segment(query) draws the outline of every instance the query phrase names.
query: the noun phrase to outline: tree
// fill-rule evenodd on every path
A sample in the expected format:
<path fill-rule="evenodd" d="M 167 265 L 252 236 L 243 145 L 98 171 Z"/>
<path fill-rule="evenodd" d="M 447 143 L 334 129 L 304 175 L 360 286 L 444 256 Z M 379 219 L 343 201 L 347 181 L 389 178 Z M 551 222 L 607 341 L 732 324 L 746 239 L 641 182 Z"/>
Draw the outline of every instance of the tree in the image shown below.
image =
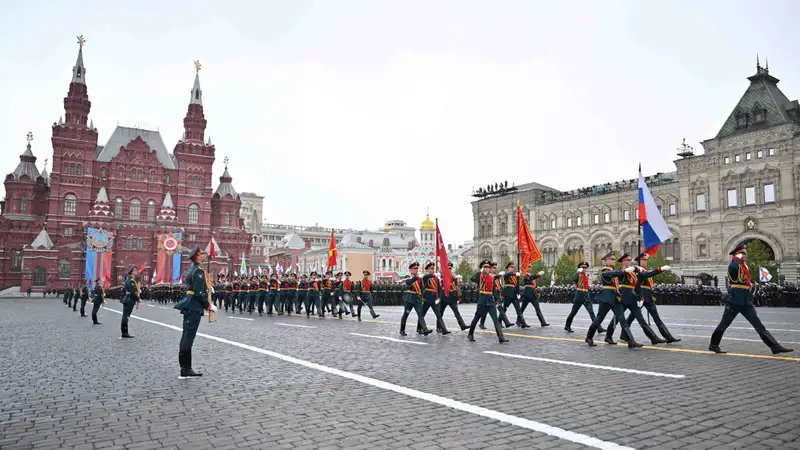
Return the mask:
<path fill-rule="evenodd" d="M 647 263 L 647 269 L 652 270 L 665 265 L 671 265 L 664 256 L 660 248 L 656 254 L 656 255 L 649 257 Z M 672 271 L 666 271 L 668 272 L 663 272 L 653 277 L 653 281 L 658 284 L 677 284 L 680 278 Z"/>
<path fill-rule="evenodd" d="M 507 265 L 507 264 L 511 262 L 511 257 L 508 255 L 506 255 L 503 260 L 502 264 L 500 265 L 499 266 L 499 270 L 505 270 L 505 268 Z"/>
<path fill-rule="evenodd" d="M 467 260 L 462 260 L 458 266 L 456 270 L 456 274 L 461 275 L 463 279 L 462 282 L 469 282 L 471 277 L 476 272 L 472 267 Z"/>
<path fill-rule="evenodd" d="M 770 246 L 764 242 L 758 239 L 754 239 L 747 243 L 747 265 L 750 272 L 752 282 L 760 281 L 759 271 L 760 267 L 765 267 L 777 281 L 777 272 L 778 266 L 775 260 L 774 252 Z"/>
<path fill-rule="evenodd" d="M 573 276 L 577 269 L 577 266 L 569 258 L 569 254 L 563 253 L 555 265 L 550 270 L 556 274 L 556 284 L 561 285 L 571 284 Z"/>

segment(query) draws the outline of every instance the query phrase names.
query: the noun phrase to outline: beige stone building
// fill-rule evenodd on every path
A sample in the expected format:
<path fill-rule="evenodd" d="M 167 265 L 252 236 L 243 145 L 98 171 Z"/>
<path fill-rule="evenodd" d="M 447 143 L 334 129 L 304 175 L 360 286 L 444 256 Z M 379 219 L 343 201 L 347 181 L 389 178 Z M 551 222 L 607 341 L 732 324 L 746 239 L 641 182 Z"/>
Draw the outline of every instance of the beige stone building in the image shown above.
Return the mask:
<path fill-rule="evenodd" d="M 798 223 L 800 217 L 800 106 L 797 100 L 791 101 L 778 89 L 778 79 L 770 75 L 768 69 L 758 65 L 756 74 L 748 78 L 749 85 L 716 136 L 701 143 L 704 151 L 697 153 L 684 143 L 678 150 L 675 172 L 657 174 L 647 178 L 648 185 L 673 235 L 663 246 L 665 255 L 672 260 L 678 274 L 689 275 L 711 274 L 723 278 L 729 251 L 744 239 L 759 239 L 771 247 L 783 275 L 790 280 L 798 279 L 800 252 Z M 517 186 L 497 185 L 476 191 L 473 207 L 475 249 L 472 263 L 484 258 L 502 260 L 506 255 L 516 258 L 516 225 L 515 206 L 519 200 L 547 265 L 552 264 L 565 252 L 573 261 L 586 260 L 597 267 L 603 253 L 609 250 L 636 252 L 640 238 L 637 234 L 637 180 L 625 180 L 564 192 L 534 183 Z"/>

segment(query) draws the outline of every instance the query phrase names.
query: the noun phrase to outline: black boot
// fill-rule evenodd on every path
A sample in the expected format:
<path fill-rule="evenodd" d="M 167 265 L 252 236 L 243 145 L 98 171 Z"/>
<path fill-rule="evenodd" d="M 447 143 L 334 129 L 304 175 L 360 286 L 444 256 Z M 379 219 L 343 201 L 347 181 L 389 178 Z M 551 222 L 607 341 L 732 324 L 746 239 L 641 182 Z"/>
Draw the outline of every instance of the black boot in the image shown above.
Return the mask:
<path fill-rule="evenodd" d="M 121 337 L 124 338 L 133 338 L 133 336 L 128 333 L 128 329 L 127 325 L 121 325 Z"/>
<path fill-rule="evenodd" d="M 185 366 L 181 370 L 181 377 L 201 377 L 202 373 L 195 372 L 192 367 L 191 353 L 186 353 L 184 361 Z"/>
<path fill-rule="evenodd" d="M 474 342 L 475 341 L 474 336 L 472 333 L 469 333 L 467 337 L 470 342 Z"/>
<path fill-rule="evenodd" d="M 718 345 L 711 344 L 710 346 L 709 344 L 709 351 L 719 354 L 724 354 L 728 352 L 722 350 Z"/>
<path fill-rule="evenodd" d="M 681 339 L 673 337 L 674 336 L 669 335 L 666 340 L 666 343 L 673 343 L 680 342 L 681 340 Z"/>
<path fill-rule="evenodd" d="M 604 340 L 607 344 L 612 345 L 617 345 L 617 343 L 612 339 L 614 338 L 610 336 L 606 336 Z"/>
<path fill-rule="evenodd" d="M 793 349 L 783 347 L 782 345 L 778 343 L 776 339 L 772 336 L 770 332 L 765 329 L 761 334 L 762 339 L 771 349 L 773 354 L 788 353 L 793 351 Z"/>
<path fill-rule="evenodd" d="M 601 334 L 607 332 L 607 330 L 601 326 L 599 328 L 598 326 L 597 332 Z"/>
<path fill-rule="evenodd" d="M 504 336 L 503 331 L 501 327 L 497 327 L 496 331 L 499 341 L 500 344 L 509 342 Z"/>
<path fill-rule="evenodd" d="M 570 327 L 572 326 L 565 326 L 564 330 L 567 332 L 572 333 L 575 331 Z"/>
<path fill-rule="evenodd" d="M 597 344 L 595 344 L 592 338 L 587 337 L 585 340 L 586 343 L 590 346 L 597 346 Z"/>

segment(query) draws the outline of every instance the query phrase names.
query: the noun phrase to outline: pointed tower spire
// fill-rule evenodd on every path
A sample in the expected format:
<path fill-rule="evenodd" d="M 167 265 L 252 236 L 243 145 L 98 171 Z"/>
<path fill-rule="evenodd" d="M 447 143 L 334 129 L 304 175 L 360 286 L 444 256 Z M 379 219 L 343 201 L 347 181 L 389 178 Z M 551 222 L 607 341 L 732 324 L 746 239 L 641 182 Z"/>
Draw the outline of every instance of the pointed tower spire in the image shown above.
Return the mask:
<path fill-rule="evenodd" d="M 159 213 L 157 217 L 157 221 L 164 222 L 172 222 L 177 219 L 177 215 L 175 211 L 170 192 L 167 192 L 162 203 Z"/>
<path fill-rule="evenodd" d="M 100 190 L 99 190 L 90 213 L 91 222 L 96 223 L 107 222 L 114 218 L 114 213 L 109 202 L 107 192 L 104 186 L 101 186 Z"/>
<path fill-rule="evenodd" d="M 64 100 L 64 105 L 66 116 L 65 121 L 67 126 L 78 127 L 86 127 L 89 113 L 91 108 L 91 103 L 88 98 L 85 76 L 86 70 L 84 66 L 83 59 L 82 49 L 86 42 L 82 35 L 77 37 L 79 46 L 79 51 L 76 64 L 73 68 L 73 73 L 67 97 Z"/>
<path fill-rule="evenodd" d="M 224 161 L 225 166 L 223 175 L 219 178 L 220 182 L 214 194 L 219 196 L 219 198 L 224 199 L 228 195 L 235 199 L 239 196 L 232 185 L 232 178 L 228 170 L 228 165 L 229 159 L 225 156 Z"/>
<path fill-rule="evenodd" d="M 194 61 L 194 65 L 196 73 L 188 110 L 184 119 L 185 141 L 193 141 L 203 145 L 204 135 L 207 122 L 204 116 L 202 101 L 202 90 L 200 89 L 199 74 L 201 67 L 200 61 Z"/>
<path fill-rule="evenodd" d="M 35 163 L 37 159 L 33 154 L 31 144 L 33 137 L 32 131 L 26 134 L 27 144 L 25 151 L 20 157 L 20 161 L 18 165 L 11 175 L 13 176 L 14 180 L 19 181 L 23 176 L 27 176 L 31 182 L 35 182 L 40 175 Z"/>

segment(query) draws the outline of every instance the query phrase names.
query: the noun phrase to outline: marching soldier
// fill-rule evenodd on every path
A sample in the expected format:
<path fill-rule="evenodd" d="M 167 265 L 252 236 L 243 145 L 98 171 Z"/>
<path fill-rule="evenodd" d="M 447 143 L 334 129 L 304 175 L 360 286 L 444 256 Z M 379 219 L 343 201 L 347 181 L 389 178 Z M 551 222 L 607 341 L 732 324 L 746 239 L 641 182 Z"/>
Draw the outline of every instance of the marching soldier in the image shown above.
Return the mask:
<path fill-rule="evenodd" d="M 233 280 L 226 280 L 225 284 L 225 288 L 224 307 L 227 313 L 229 306 L 233 305 Z"/>
<path fill-rule="evenodd" d="M 318 315 L 323 318 L 323 312 L 320 295 L 320 283 L 318 274 L 316 271 L 312 271 L 310 275 L 310 280 L 307 284 L 306 311 L 307 318 L 310 318 L 313 309 L 313 305 L 316 305 Z"/>
<path fill-rule="evenodd" d="M 503 308 L 501 294 L 503 287 L 503 277 L 497 273 L 497 268 L 498 264 L 495 262 L 490 262 L 490 273 L 493 277 L 494 281 L 493 290 L 493 294 L 500 323 L 507 328 L 511 327 L 512 325 L 506 314 L 505 308 Z M 486 329 L 485 324 L 486 316 L 485 313 L 482 317 L 479 325 L 481 329 Z"/>
<path fill-rule="evenodd" d="M 670 266 L 666 265 L 651 271 L 646 271 L 646 263 L 649 256 L 647 253 L 641 253 L 635 260 L 641 268 L 637 274 L 638 280 L 637 289 L 643 305 L 655 322 L 660 333 L 666 339 L 666 343 L 672 343 L 681 341 L 673 337 L 660 317 L 657 310 L 653 296 L 652 289 L 654 285 L 652 277 L 664 271 L 672 270 Z M 634 318 L 633 314 L 629 314 L 627 320 L 629 327 L 633 322 Z M 626 336 L 623 334 L 620 339 L 626 340 Z"/>
<path fill-rule="evenodd" d="M 291 315 L 294 310 L 295 300 L 297 296 L 297 275 L 293 273 L 288 277 L 287 285 L 286 300 L 285 298 L 286 307 L 286 311 L 287 315 Z"/>
<path fill-rule="evenodd" d="M 250 283 L 247 276 L 243 274 L 240 284 L 240 292 L 238 308 L 241 315 L 243 312 L 246 309 L 249 298 L 250 292 Z"/>
<path fill-rule="evenodd" d="M 81 302 L 80 311 L 81 317 L 88 317 L 85 313 L 85 307 L 90 295 L 90 291 L 86 280 L 83 280 L 80 294 L 80 298 Z"/>
<path fill-rule="evenodd" d="M 296 303 L 296 310 L 298 314 L 301 313 L 303 308 L 305 308 L 308 316 L 310 316 L 310 313 L 307 302 L 308 290 L 308 278 L 306 274 L 302 274 L 300 281 L 298 285 L 298 297 Z"/>
<path fill-rule="evenodd" d="M 599 307 L 597 315 L 590 326 L 585 341 L 590 346 L 596 346 L 593 340 L 596 330 L 599 328 L 609 311 L 612 311 L 616 319 L 620 324 L 626 334 L 630 339 L 628 343 L 629 348 L 634 348 L 643 346 L 635 341 L 625 320 L 623 307 L 620 301 L 620 293 L 619 289 L 620 279 L 626 275 L 635 271 L 635 267 L 629 267 L 615 271 L 614 265 L 615 261 L 613 251 L 603 256 L 602 260 L 606 265 L 602 270 L 600 275 L 602 286 L 602 290 L 597 296 L 599 303 Z M 613 327 L 610 326 L 606 335 L 605 341 L 610 344 L 615 344 L 612 337 Z"/>
<path fill-rule="evenodd" d="M 410 276 L 404 280 L 407 288 L 403 296 L 404 310 L 401 320 L 400 336 L 407 336 L 405 331 L 407 319 L 412 309 L 415 309 L 418 319 L 421 324 L 422 334 L 426 336 L 433 331 L 427 328 L 422 310 L 422 280 L 418 275 L 419 263 L 415 262 L 409 265 Z"/>
<path fill-rule="evenodd" d="M 262 275 L 258 281 L 258 310 L 259 316 L 263 315 L 263 314 L 267 300 L 267 293 L 269 286 L 265 275 Z"/>
<path fill-rule="evenodd" d="M 250 291 L 248 305 L 248 312 L 252 315 L 255 310 L 256 306 L 256 302 L 259 296 L 259 282 L 258 277 L 254 275 L 251 278 L 250 287 Z"/>
<path fill-rule="evenodd" d="M 519 290 L 518 282 L 519 282 L 520 273 L 515 271 L 515 265 L 513 262 L 509 262 L 506 266 L 505 271 L 499 273 L 503 281 L 501 295 L 503 302 L 503 310 L 507 311 L 509 305 L 513 305 L 516 313 L 516 325 L 522 328 L 530 328 L 520 310 L 518 298 Z"/>
<path fill-rule="evenodd" d="M 630 310 L 629 316 L 637 320 L 646 335 L 651 341 L 653 345 L 667 342 L 658 337 L 641 314 L 641 309 L 642 301 L 636 289 L 638 281 L 638 268 L 631 266 L 631 258 L 629 254 L 625 253 L 618 260 L 621 264 L 623 269 L 633 268 L 634 272 L 626 272 L 620 279 L 619 289 L 623 310 Z M 608 338 L 613 335 L 613 330 L 616 320 L 613 320 L 607 332 L 606 342 L 612 345 L 615 344 L 613 340 Z M 629 335 L 623 328 L 622 336 L 626 342 Z M 628 325 L 633 322 L 627 322 Z"/>
<path fill-rule="evenodd" d="M 373 291 L 372 282 L 370 278 L 371 273 L 367 270 L 362 271 L 363 279 L 359 286 L 359 293 L 357 297 L 359 302 L 357 310 L 358 321 L 361 321 L 361 314 L 362 306 L 366 305 L 373 319 L 380 317 L 380 315 L 375 313 L 373 306 L 373 297 L 372 295 Z"/>
<path fill-rule="evenodd" d="M 72 303 L 73 311 L 77 311 L 77 309 L 79 298 L 80 292 L 78 288 L 78 284 L 77 283 L 73 285 L 72 284 L 71 290 L 72 288 L 72 292 L 71 296 L 73 300 Z"/>
<path fill-rule="evenodd" d="M 98 321 L 97 314 L 102 303 L 104 303 L 105 292 L 102 286 L 101 279 L 99 277 L 95 282 L 95 286 L 93 294 L 93 308 L 91 314 L 93 322 L 93 325 L 99 325 L 102 324 Z"/>
<path fill-rule="evenodd" d="M 322 294 L 321 303 L 322 309 L 319 313 L 321 317 L 325 317 L 325 310 L 333 314 L 332 306 L 334 302 L 333 297 L 333 284 L 331 279 L 332 271 L 327 271 L 324 278 L 322 282 Z"/>
<path fill-rule="evenodd" d="M 133 338 L 134 336 L 130 335 L 128 331 L 128 326 L 129 318 L 133 311 L 134 307 L 138 307 L 141 303 L 140 294 L 140 285 L 138 279 L 139 270 L 136 266 L 132 266 L 127 273 L 127 277 L 124 283 L 125 294 L 121 301 L 123 305 L 123 312 L 121 322 L 121 338 Z"/>
<path fill-rule="evenodd" d="M 458 287 L 458 281 L 462 277 L 459 275 L 455 275 L 451 280 L 448 295 L 445 296 L 443 286 L 440 290 L 440 302 L 441 316 L 443 316 L 448 306 L 452 310 L 462 331 L 470 328 L 465 323 L 459 311 L 458 307 L 461 297 L 461 293 Z M 453 266 L 453 262 L 448 262 L 448 267 L 452 270 Z M 438 323 L 437 325 L 437 331 L 438 329 Z"/>
<path fill-rule="evenodd" d="M 537 279 L 544 275 L 544 271 L 540 271 L 535 274 L 526 274 L 523 278 L 522 304 L 520 310 L 520 316 L 521 318 L 528 304 L 532 304 L 535 309 L 536 314 L 542 327 L 550 326 L 545 320 L 539 304 L 539 294 L 537 291 Z M 517 325 L 521 327 L 531 327 L 525 323 L 520 323 L 518 318 Z"/>
<path fill-rule="evenodd" d="M 288 279 L 288 275 L 284 273 L 281 276 L 281 281 L 279 285 L 278 297 L 279 309 L 278 315 L 283 315 L 286 307 L 287 296 L 290 288 Z"/>
<path fill-rule="evenodd" d="M 280 289 L 280 282 L 277 273 L 271 273 L 269 283 L 269 289 L 267 293 L 268 296 L 267 315 L 272 316 L 273 314 L 273 307 L 277 313 L 279 304 L 278 301 L 278 297 Z"/>
<path fill-rule="evenodd" d="M 69 285 L 65 285 L 65 286 L 62 292 L 63 296 L 63 303 L 66 304 L 68 303 L 69 293 L 70 292 Z M 68 305 L 71 307 L 71 304 Z"/>
<path fill-rule="evenodd" d="M 422 277 L 422 284 L 424 288 L 423 297 L 422 315 L 418 319 L 417 333 L 422 335 L 423 326 L 422 321 L 430 308 L 433 311 L 436 319 L 437 331 L 441 331 L 442 335 L 446 335 L 452 333 L 446 327 L 443 321 L 441 311 L 439 307 L 439 303 L 440 283 L 438 278 L 435 273 L 435 264 L 432 262 L 426 264 L 425 269 L 428 273 Z"/>
<path fill-rule="evenodd" d="M 231 313 L 235 313 L 238 304 L 241 291 L 241 285 L 239 276 L 235 276 L 233 282 L 231 304 Z M 227 308 L 226 311 L 227 313 Z"/>
<path fill-rule="evenodd" d="M 183 331 L 179 347 L 180 378 L 201 377 L 201 373 L 195 372 L 192 368 L 192 347 L 204 310 L 216 311 L 216 307 L 210 301 L 210 283 L 202 266 L 207 254 L 198 246 L 187 256 L 193 263 L 186 275 L 185 279 L 186 293 L 183 299 L 175 304 L 174 308 L 180 311 L 183 316 Z"/>
<path fill-rule="evenodd" d="M 477 323 L 481 320 L 485 320 L 485 315 L 489 314 L 494 324 L 495 330 L 500 343 L 509 342 L 503 335 L 502 327 L 498 318 L 497 307 L 498 303 L 493 290 L 495 283 L 495 279 L 491 272 L 491 262 L 487 260 L 481 261 L 481 270 L 471 277 L 471 281 L 477 283 L 479 291 L 476 313 L 469 328 L 468 337 L 469 341 L 474 342 L 474 333 Z"/>
<path fill-rule="evenodd" d="M 587 272 L 589 266 L 588 262 L 585 261 L 578 264 L 578 269 L 572 280 L 576 285 L 575 293 L 573 300 L 572 309 L 566 320 L 565 331 L 571 333 L 575 331 L 570 327 L 575 316 L 583 305 L 589 314 L 591 321 L 594 322 L 596 317 L 594 312 L 592 303 L 589 296 L 589 280 Z M 597 330 L 600 333 L 604 333 L 607 331 L 600 325 Z"/>
<path fill-rule="evenodd" d="M 341 279 L 343 275 L 341 271 L 335 274 L 335 280 L 333 283 L 333 292 L 335 300 L 337 312 L 333 313 L 334 315 L 338 315 L 339 319 L 342 319 L 342 313 L 349 313 L 344 305 L 342 296 L 343 288 L 343 280 Z"/>
<path fill-rule="evenodd" d="M 762 340 L 771 350 L 773 354 L 793 352 L 793 349 L 783 347 L 771 334 L 763 324 L 757 314 L 753 301 L 751 278 L 746 262 L 747 256 L 746 241 L 736 247 L 730 254 L 733 256 L 728 266 L 729 294 L 725 299 L 726 303 L 721 320 L 712 335 L 709 350 L 716 353 L 725 353 L 719 346 L 724 333 L 738 314 L 742 314 L 758 333 Z"/>
<path fill-rule="evenodd" d="M 340 299 L 342 300 L 345 309 L 345 313 L 354 317 L 356 315 L 353 304 L 354 302 L 353 294 L 354 288 L 354 284 L 350 277 L 352 276 L 351 272 L 347 271 L 344 274 L 345 278 L 342 282 L 341 287 L 341 295 Z"/>

